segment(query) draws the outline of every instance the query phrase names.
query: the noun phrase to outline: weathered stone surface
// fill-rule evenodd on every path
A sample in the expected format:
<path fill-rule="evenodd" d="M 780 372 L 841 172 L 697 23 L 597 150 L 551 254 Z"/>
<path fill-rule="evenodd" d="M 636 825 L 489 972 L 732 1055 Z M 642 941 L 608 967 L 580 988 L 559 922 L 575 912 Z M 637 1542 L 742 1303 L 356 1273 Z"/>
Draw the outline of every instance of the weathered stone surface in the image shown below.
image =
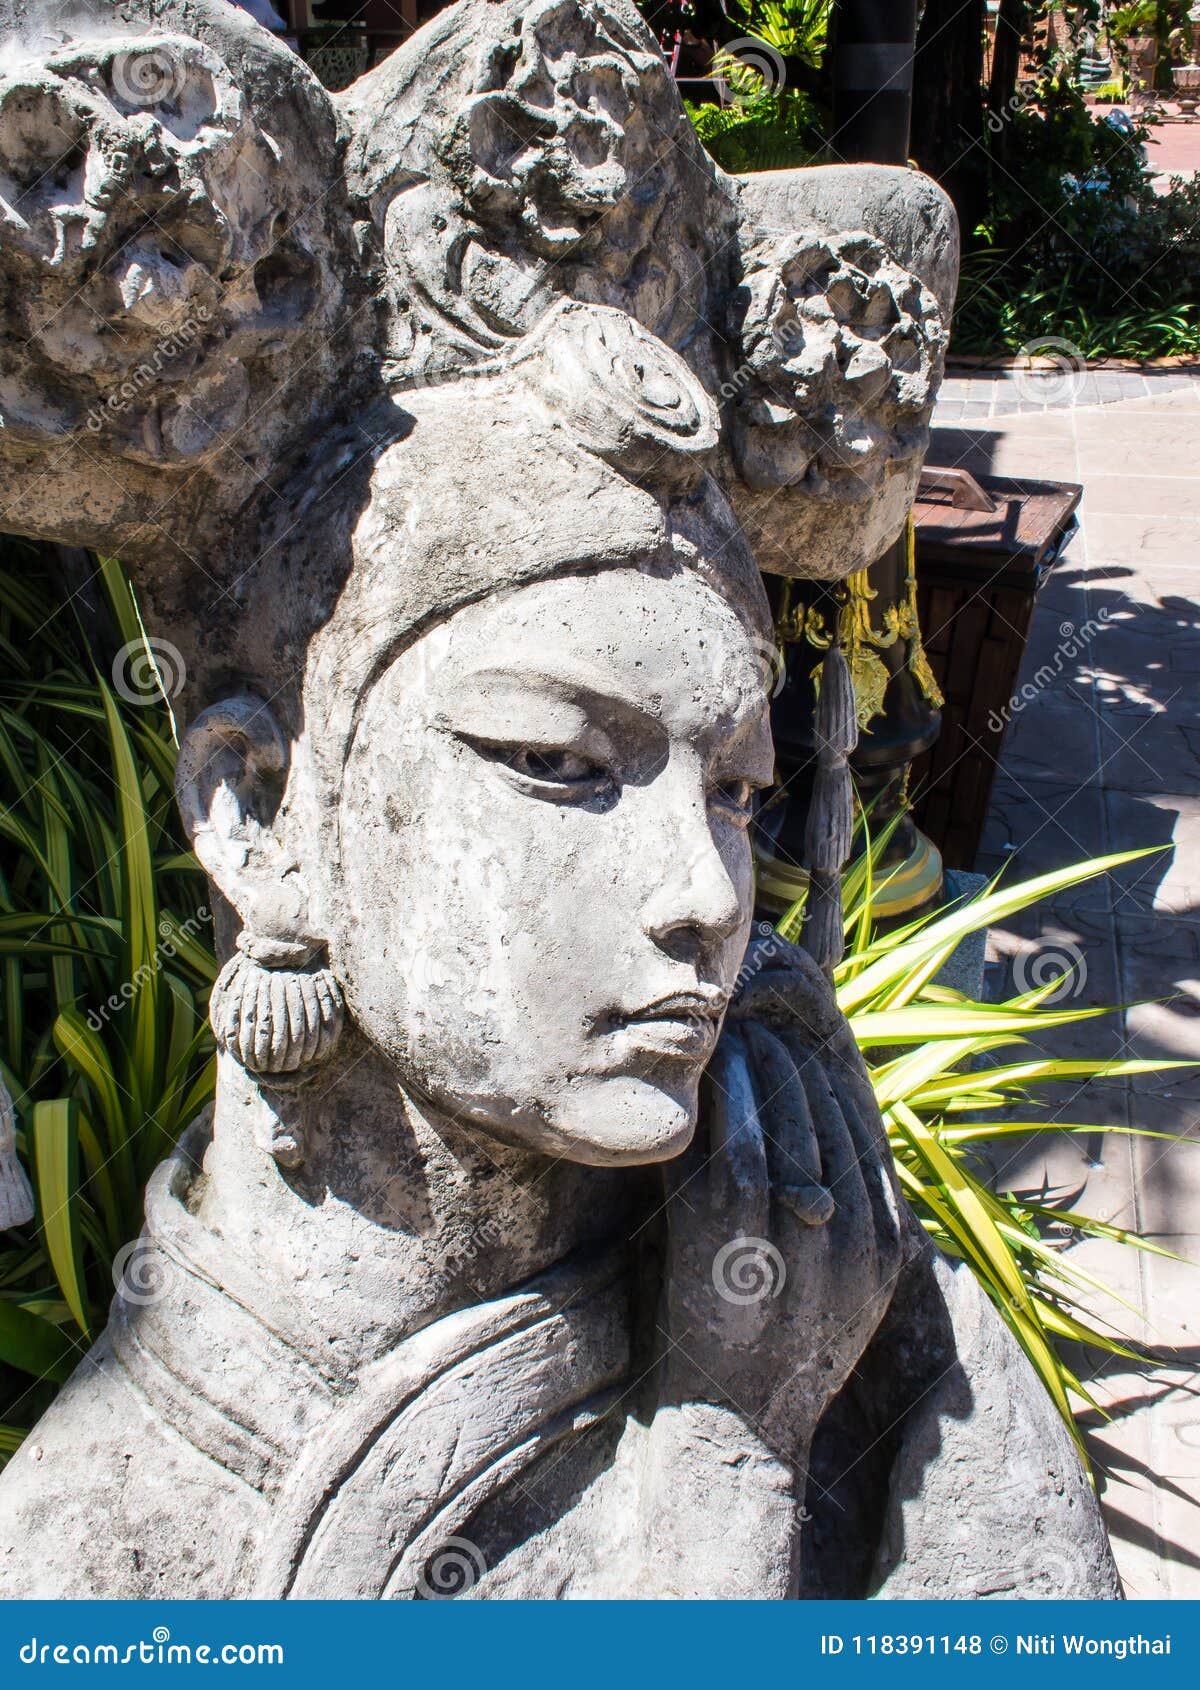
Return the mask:
<path fill-rule="evenodd" d="M 954 308 L 959 266 L 959 232 L 952 204 L 933 180 L 917 171 L 893 166 L 842 164 L 799 170 L 764 171 L 737 179 L 739 199 L 744 218 L 765 230 L 784 232 L 810 225 L 829 230 L 862 229 L 874 236 L 897 263 L 915 274 L 933 293 L 947 322 Z"/>
<path fill-rule="evenodd" d="M 760 565 L 782 573 L 838 578 L 873 560 L 902 526 L 923 452 L 945 338 L 946 302 L 845 221 L 836 190 L 826 189 L 797 217 L 791 180 L 822 172 L 775 173 L 768 188 L 739 185 L 718 171 L 699 145 L 652 36 L 625 0 L 461 0 L 343 95 L 330 97 L 282 45 L 219 0 L 183 0 L 169 10 L 143 0 L 75 11 L 3 0 L 11 51 L 0 84 L 0 152 L 7 158 L 6 311 L 0 321 L 6 431 L 0 486 L 8 527 L 81 544 L 104 540 L 127 559 L 195 558 L 212 574 L 240 546 L 246 501 L 327 433 L 332 417 L 359 415 L 373 393 L 448 379 L 505 351 L 562 295 L 621 308 L 685 357 L 722 410 L 727 492 L 761 549 Z M 902 262 L 945 289 L 953 263 L 952 212 L 938 189 L 912 172 L 890 173 L 886 194 L 855 179 L 850 201 L 864 231 L 906 236 Z"/>
<path fill-rule="evenodd" d="M 364 290 L 352 255 L 354 226 L 337 177 L 335 124 L 328 98 L 305 67 L 237 9 L 223 4 L 159 6 L 57 7 L 7 0 L 0 13 L 5 52 L 0 74 L 0 241 L 4 282 L 0 321 L 0 407 L 4 420 L 0 499 L 6 528 L 95 544 L 102 535 L 132 561 L 179 549 L 194 557 L 228 544 L 230 519 L 284 456 L 323 423 L 360 350 Z"/>
<path fill-rule="evenodd" d="M 700 151 L 645 27 L 624 0 L 458 5 L 336 102 L 248 19 L 205 0 L 135 0 L 42 20 L 20 0 L 0 0 L 10 32 L 0 96 L 0 272 L 20 290 L 0 326 L 0 374 L 16 424 L 0 438 L 10 527 L 117 549 L 137 568 L 149 626 L 182 660 L 180 808 L 221 907 L 217 1102 L 150 1184 L 145 1235 L 123 1271 L 109 1327 L 0 1481 L 0 1593 L 9 1596 L 493 1597 L 992 1594 L 1004 1566 L 1018 1595 L 1116 1593 L 1099 1518 L 1067 1435 L 991 1306 L 938 1260 L 900 1197 L 871 1086 L 825 977 L 802 952 L 751 931 L 750 802 L 773 773 L 766 698 L 774 641 L 757 565 L 837 575 L 865 561 L 902 521 L 940 361 L 945 265 L 921 235 L 896 257 L 876 238 L 901 223 L 890 187 L 874 234 L 824 198 L 812 229 L 720 176 Z M 129 371 L 203 303 L 206 333 L 143 380 Z M 965 1474 L 995 1506 L 960 1517 Z M 96 314 L 82 329 L 54 325 L 77 296 Z M 51 190 L 40 173 L 60 138 L 67 164 Z"/>

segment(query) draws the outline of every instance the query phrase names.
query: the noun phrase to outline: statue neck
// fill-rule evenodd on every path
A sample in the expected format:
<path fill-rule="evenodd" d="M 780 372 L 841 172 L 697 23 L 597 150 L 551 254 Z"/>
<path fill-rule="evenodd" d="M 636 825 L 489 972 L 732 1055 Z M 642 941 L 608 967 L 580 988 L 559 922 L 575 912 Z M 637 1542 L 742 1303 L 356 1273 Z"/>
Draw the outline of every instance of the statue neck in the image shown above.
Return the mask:
<path fill-rule="evenodd" d="M 597 1169 L 514 1149 L 435 1112 L 405 1092 L 380 1057 L 355 1042 L 355 1048 L 293 1090 L 267 1089 L 227 1057 L 221 1057 L 213 1132 L 196 1201 L 198 1219 L 265 1285 L 285 1327 L 316 1325 L 354 1366 L 443 1314 L 490 1299 L 586 1245 L 632 1237 L 654 1206 L 659 1183 L 655 1169 Z M 304 1147 L 304 1161 L 292 1172 L 278 1166 L 268 1147 L 282 1130 Z"/>

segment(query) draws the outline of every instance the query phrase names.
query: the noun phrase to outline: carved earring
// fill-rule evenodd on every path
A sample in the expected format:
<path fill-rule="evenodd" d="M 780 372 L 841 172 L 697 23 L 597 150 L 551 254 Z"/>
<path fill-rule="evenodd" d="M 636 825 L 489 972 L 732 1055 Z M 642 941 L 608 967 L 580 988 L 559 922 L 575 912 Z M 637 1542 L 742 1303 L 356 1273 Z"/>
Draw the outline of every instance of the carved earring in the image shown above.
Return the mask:
<path fill-rule="evenodd" d="M 344 1026 L 345 1004 L 339 982 L 322 958 L 324 945 L 263 937 L 246 929 L 237 939 L 237 952 L 221 970 L 210 998 L 210 1015 L 218 1047 L 256 1076 L 295 1075 L 299 1070 L 323 1062 L 332 1054 Z"/>

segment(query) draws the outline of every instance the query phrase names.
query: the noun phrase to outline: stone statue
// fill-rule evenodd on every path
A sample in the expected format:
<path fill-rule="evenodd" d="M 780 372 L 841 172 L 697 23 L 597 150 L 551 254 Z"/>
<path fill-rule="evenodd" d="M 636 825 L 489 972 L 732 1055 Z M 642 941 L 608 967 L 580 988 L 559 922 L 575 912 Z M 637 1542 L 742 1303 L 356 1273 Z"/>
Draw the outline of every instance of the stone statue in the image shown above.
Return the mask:
<path fill-rule="evenodd" d="M 136 573 L 150 632 L 180 660 L 178 798 L 218 897 L 217 1100 L 150 1182 L 144 1235 L 124 1268 L 108 1327 L 0 1480 L 0 1595 L 101 1597 L 1108 1596 L 1120 1593 L 1096 1504 L 1058 1415 L 973 1277 L 938 1257 L 900 1195 L 869 1080 L 823 971 L 803 952 L 752 927 L 751 807 L 773 773 L 766 698 L 774 640 L 758 568 L 836 577 L 871 560 L 902 525 L 918 474 L 954 283 L 953 224 L 936 188 L 908 172 L 818 171 L 731 182 L 700 149 L 652 39 L 627 0 L 462 0 L 341 97 L 242 14 L 212 0 L 123 0 L 78 9 L 0 0 L 6 38 L 0 65 L 0 495 L 12 530 L 116 552 Z"/>

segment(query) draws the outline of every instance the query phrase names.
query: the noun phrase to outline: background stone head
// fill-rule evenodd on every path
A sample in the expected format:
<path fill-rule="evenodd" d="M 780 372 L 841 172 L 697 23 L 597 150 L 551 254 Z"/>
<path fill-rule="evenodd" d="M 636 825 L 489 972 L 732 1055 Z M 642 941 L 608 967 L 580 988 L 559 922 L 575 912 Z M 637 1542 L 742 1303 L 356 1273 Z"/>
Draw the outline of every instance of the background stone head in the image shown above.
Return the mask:
<path fill-rule="evenodd" d="M 649 28 L 632 5 L 596 0 L 499 0 L 484 7 L 461 0 L 337 99 L 350 134 L 346 172 L 353 191 L 369 211 L 389 306 L 386 334 L 397 380 L 430 379 L 486 357 L 527 331 L 561 294 L 625 309 L 670 346 L 707 355 L 708 302 L 723 291 L 736 212 L 684 111 L 676 87 Z"/>

